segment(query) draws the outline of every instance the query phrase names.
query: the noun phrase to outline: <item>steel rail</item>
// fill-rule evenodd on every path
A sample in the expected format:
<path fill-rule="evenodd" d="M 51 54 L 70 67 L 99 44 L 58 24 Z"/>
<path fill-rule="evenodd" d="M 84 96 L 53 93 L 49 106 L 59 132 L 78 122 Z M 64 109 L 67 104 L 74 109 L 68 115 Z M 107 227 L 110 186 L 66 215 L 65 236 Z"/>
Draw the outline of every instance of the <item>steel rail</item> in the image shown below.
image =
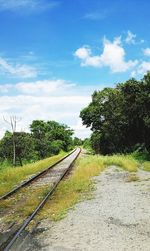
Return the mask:
<path fill-rule="evenodd" d="M 13 237 L 6 247 L 5 246 L 4 251 L 9 251 L 12 246 L 17 239 L 25 228 L 28 226 L 31 221 L 36 215 L 41 208 L 43 207 L 50 195 L 52 195 L 56 188 L 60 182 L 64 177 L 71 167 L 72 165 L 79 155 L 81 151 L 81 147 L 79 150 L 79 151 L 75 157 L 69 165 L 67 169 L 64 171 L 58 181 L 56 182 L 55 183 L 53 187 L 47 194 L 45 197 L 39 204 L 34 211 L 30 216 L 28 216 L 19 229 L 18 229 Z M 76 151 L 78 149 L 75 149 L 72 153 Z M 69 155 L 71 155 L 70 153 Z"/>
<path fill-rule="evenodd" d="M 55 166 L 65 159 L 73 153 L 76 149 L 74 149 L 74 150 L 70 152 L 70 153 L 66 155 L 62 158 L 53 164 L 49 166 L 49 167 L 45 169 L 41 172 L 35 175 L 29 179 L 25 181 L 18 186 L 13 189 L 0 197 L 0 200 L 6 199 L 10 196 L 15 193 L 20 189 L 23 187 L 24 187 L 29 184 L 33 181 L 37 179 L 38 178 Z"/>

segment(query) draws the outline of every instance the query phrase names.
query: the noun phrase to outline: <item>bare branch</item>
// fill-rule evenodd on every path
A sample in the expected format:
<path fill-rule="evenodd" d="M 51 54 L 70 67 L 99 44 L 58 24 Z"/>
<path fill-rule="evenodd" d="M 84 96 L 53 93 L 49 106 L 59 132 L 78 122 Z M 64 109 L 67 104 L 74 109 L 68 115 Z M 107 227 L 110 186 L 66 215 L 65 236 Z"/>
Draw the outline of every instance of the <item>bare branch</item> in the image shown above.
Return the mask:
<path fill-rule="evenodd" d="M 12 134 L 13 138 L 12 136 L 13 144 L 13 164 L 15 167 L 16 163 L 16 142 L 15 135 L 17 123 L 18 122 L 22 119 L 20 118 L 15 117 L 17 116 L 10 116 L 9 120 L 5 119 L 4 115 L 3 117 L 4 121 L 10 125 L 12 130 Z"/>

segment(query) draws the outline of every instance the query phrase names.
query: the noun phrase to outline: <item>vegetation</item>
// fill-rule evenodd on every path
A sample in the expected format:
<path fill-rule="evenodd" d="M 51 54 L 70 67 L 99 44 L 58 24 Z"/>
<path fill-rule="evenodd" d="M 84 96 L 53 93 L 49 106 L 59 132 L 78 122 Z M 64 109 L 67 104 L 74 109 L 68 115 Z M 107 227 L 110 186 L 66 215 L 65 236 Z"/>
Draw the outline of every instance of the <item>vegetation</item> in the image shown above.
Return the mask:
<path fill-rule="evenodd" d="M 130 79 L 124 83 L 120 83 L 114 88 L 106 88 L 101 91 L 95 91 L 92 96 L 92 102 L 85 108 L 81 111 L 80 116 L 82 119 L 84 125 L 91 128 L 93 132 L 91 138 L 91 144 L 96 153 L 108 154 L 125 153 L 129 153 L 134 151 L 141 146 L 150 154 L 150 87 L 150 72 L 148 72 L 140 82 L 134 79 Z"/>
<path fill-rule="evenodd" d="M 93 157 L 81 158 L 76 161 L 75 168 L 70 176 L 65 180 L 61 182 L 53 196 L 49 200 L 46 204 L 43 209 L 40 213 L 40 217 L 50 217 L 54 220 L 58 220 L 65 216 L 68 209 L 78 202 L 84 198 L 89 198 L 91 195 L 88 193 L 93 190 L 93 183 L 91 179 L 94 176 L 98 175 L 104 168 L 104 164 L 98 156 L 91 156 Z M 49 190 L 49 187 L 42 185 L 41 187 L 37 186 L 34 188 L 26 187 L 22 189 L 21 193 L 16 194 L 14 197 L 1 202 L 1 209 L 13 208 L 13 215 L 6 214 L 6 217 L 4 212 L 5 223 L 10 222 L 15 218 L 13 217 L 18 217 L 17 222 L 21 221 L 22 217 L 28 216 L 36 207 L 41 200 L 46 194 Z M 11 169 L 15 170 L 14 168 Z"/>
<path fill-rule="evenodd" d="M 61 182 L 52 198 L 47 202 L 43 209 L 40 213 L 40 217 L 49 217 L 53 220 L 59 220 L 63 218 L 66 214 L 69 208 L 73 207 L 76 203 L 86 198 L 91 198 L 91 193 L 90 193 L 93 189 L 94 188 L 92 179 L 91 178 L 99 174 L 104 169 L 104 165 L 100 157 L 96 156 L 92 156 L 85 158 L 81 158 L 76 162 L 74 171 L 73 172 L 69 177 L 69 178 Z"/>
<path fill-rule="evenodd" d="M 34 141 L 35 149 L 39 159 L 42 159 L 50 155 L 53 155 L 58 154 L 61 149 L 65 151 L 69 151 L 73 144 L 72 139 L 73 132 L 68 126 L 60 124 L 57 122 L 53 121 L 49 121 L 45 122 L 41 120 L 34 120 L 30 126 L 32 136 Z"/>
<path fill-rule="evenodd" d="M 83 143 L 83 141 L 77 137 L 74 137 L 73 141 L 73 145 L 76 146 L 81 146 Z"/>
<path fill-rule="evenodd" d="M 103 156 L 95 155 L 93 156 L 89 156 L 85 158 L 81 158 L 76 162 L 74 171 L 69 178 L 61 182 L 56 191 L 50 200 L 46 204 L 40 213 L 40 218 L 51 217 L 49 218 L 56 221 L 64 218 L 69 208 L 71 208 L 78 202 L 84 199 L 92 199 L 92 194 L 91 192 L 94 188 L 94 182 L 92 179 L 92 177 L 99 175 L 105 168 L 111 165 L 116 165 L 130 172 L 132 171 L 136 172 L 138 167 L 139 163 L 130 156 Z M 130 174 L 130 180 L 128 181 L 133 181 L 137 180 L 137 176 L 134 174 Z"/>
<path fill-rule="evenodd" d="M 143 170 L 148 171 L 150 171 L 150 162 L 147 161 L 143 163 Z"/>
<path fill-rule="evenodd" d="M 4 169 L 1 170 L 0 181 L 1 186 L 0 187 L 0 196 L 1 196 L 15 187 L 13 186 L 19 185 L 22 181 L 27 179 L 33 175 L 45 169 L 49 166 L 53 164 L 57 161 L 61 159 L 65 154 L 65 152 L 61 152 L 59 155 L 53 156 L 49 158 L 42 160 L 36 162 L 31 164 L 27 164 L 23 166 L 14 168 L 12 167 L 8 167 Z"/>
<path fill-rule="evenodd" d="M 65 154 L 63 151 L 69 151 L 75 146 L 79 146 L 83 145 L 90 153 L 103 154 L 105 155 L 97 155 L 81 158 L 76 163 L 76 167 L 68 178 L 61 182 L 52 198 L 47 202 L 39 216 L 47 218 L 50 214 L 51 219 L 58 220 L 64 217 L 68 209 L 76 203 L 84 198 L 91 198 L 91 192 L 94 187 L 92 177 L 96 176 L 107 167 L 113 165 L 120 167 L 129 172 L 128 182 L 137 181 L 139 179 L 136 173 L 139 167 L 146 171 L 150 171 L 150 99 L 150 72 L 140 81 L 136 81 L 135 79 L 131 79 L 124 83 L 120 83 L 114 88 L 106 88 L 101 91 L 95 91 L 92 96 L 92 101 L 89 106 L 83 109 L 80 114 L 84 125 L 91 128 L 93 132 L 91 138 L 83 141 L 76 137 L 72 139 L 73 131 L 67 126 L 54 121 L 34 120 L 30 126 L 31 133 L 13 131 L 13 133 L 6 131 L 5 135 L 0 141 L 0 169 L 1 173 L 0 180 L 1 185 L 0 190 L 0 195 L 2 195 L 24 180 L 44 169 L 58 160 Z M 19 217 L 27 215 L 33 210 L 48 190 L 48 186 L 37 187 L 31 194 L 30 188 L 24 188 L 23 191 L 27 195 L 27 199 L 15 196 L 13 203 L 14 212 L 19 213 Z M 14 154 L 14 142 L 16 159 L 20 166 L 13 168 L 7 165 L 12 165 Z M 12 206 L 12 198 L 1 203 L 3 208 Z M 31 163 L 22 166 L 25 163 Z M 20 198 L 19 206 L 17 205 Z M 20 209 L 20 202 L 22 206 Z"/>
<path fill-rule="evenodd" d="M 127 171 L 132 172 L 136 172 L 139 166 L 139 162 L 135 160 L 132 156 L 128 155 L 115 155 L 111 156 L 100 156 L 101 162 L 102 160 L 105 166 L 109 166 L 113 165 L 118 166 L 122 168 Z"/>
<path fill-rule="evenodd" d="M 134 182 L 139 181 L 139 177 L 135 174 L 130 175 L 128 176 L 126 181 L 129 182 Z"/>
<path fill-rule="evenodd" d="M 86 157 L 78 159 L 75 163 L 75 167 L 70 175 L 60 183 L 52 197 L 48 200 L 44 207 L 40 212 L 38 216 L 38 220 L 45 218 L 49 218 L 52 220 L 56 221 L 64 218 L 70 208 L 73 208 L 74 205 L 84 199 L 92 199 L 92 192 L 95 186 L 94 180 L 91 178 L 100 174 L 105 168 L 111 165 L 119 166 L 119 167 L 130 172 L 126 180 L 127 182 L 131 182 L 138 181 L 139 179 L 136 173 L 137 169 L 141 164 L 140 162 L 136 160 L 130 155 L 123 155 L 105 156 L 97 155 L 91 156 L 91 155 Z M 17 194 L 13 197 L 1 202 L 1 212 L 5 211 L 10 208 L 14 211 L 13 215 L 5 214 L 4 212 L 4 219 L 5 223 L 10 223 L 16 216 L 18 222 L 21 222 L 22 218 L 29 215 L 36 207 L 49 190 L 49 186 L 45 185 L 41 185 L 43 186 L 27 187 L 23 188 L 21 192 Z M 45 164 L 43 159 L 42 161 L 35 163 L 37 166 L 38 163 Z M 19 167 L 14 168 L 10 169 L 14 171 L 18 169 L 19 171 Z M 149 167 L 149 162 L 143 162 Z M 52 160 L 54 157 L 49 158 Z M 4 180 L 4 177 L 1 179 Z M 26 168 L 23 169 L 26 170 Z"/>
<path fill-rule="evenodd" d="M 13 133 L 6 131 L 5 135 L 0 141 L 0 169 L 7 166 L 7 164 L 10 165 L 13 163 L 14 155 L 14 141 L 15 143 L 15 165 L 22 165 L 26 163 L 33 162 L 39 160 L 58 154 L 61 150 L 68 151 L 73 148 L 74 144 L 72 137 L 73 132 L 68 126 L 60 124 L 54 121 L 47 121 L 47 122 L 40 120 L 34 120 L 30 126 L 31 133 L 21 132 L 13 132 Z M 75 141 L 79 143 L 79 139 L 76 138 Z"/>

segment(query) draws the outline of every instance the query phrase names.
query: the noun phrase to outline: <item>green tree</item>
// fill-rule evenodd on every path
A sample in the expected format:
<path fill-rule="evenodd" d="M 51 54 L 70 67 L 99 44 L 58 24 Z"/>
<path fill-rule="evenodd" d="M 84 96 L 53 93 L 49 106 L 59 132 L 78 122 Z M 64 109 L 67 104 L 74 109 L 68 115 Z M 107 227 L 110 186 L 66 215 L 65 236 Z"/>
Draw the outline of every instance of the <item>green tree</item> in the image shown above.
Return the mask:
<path fill-rule="evenodd" d="M 47 121 L 47 122 L 40 120 L 34 120 L 30 126 L 32 136 L 34 141 L 35 149 L 38 153 L 39 159 L 42 159 L 46 157 L 50 156 L 54 154 L 59 153 L 60 150 L 68 151 L 73 144 L 72 139 L 73 131 L 67 126 L 54 121 Z"/>
<path fill-rule="evenodd" d="M 23 161 L 28 161 L 37 157 L 35 155 L 33 141 L 31 136 L 29 133 L 21 132 L 16 132 L 13 134 L 7 131 L 6 132 L 4 136 L 0 142 L 0 156 L 1 160 L 8 160 L 6 161 L 12 162 L 13 156 L 13 140 L 15 136 L 15 144 L 16 162 L 18 162 L 21 166 L 23 163 Z"/>
<path fill-rule="evenodd" d="M 123 83 L 118 84 L 115 88 L 106 88 L 101 91 L 93 93 L 92 98 L 92 102 L 85 108 L 81 111 L 80 116 L 82 118 L 83 124 L 92 129 L 93 133 L 91 139 L 92 145 L 96 152 L 106 154 L 121 152 L 129 152 L 135 149 L 136 145 L 143 144 L 150 152 L 150 145 L 149 141 L 150 133 L 150 72 L 140 81 L 136 81 L 135 79 L 131 79 Z"/>
<path fill-rule="evenodd" d="M 38 158 L 41 159 L 45 158 L 47 155 L 47 146 L 48 148 L 47 142 L 45 137 L 47 129 L 46 124 L 43 120 L 34 120 L 30 126 L 32 136 L 34 143 L 34 149 L 38 154 Z"/>
<path fill-rule="evenodd" d="M 80 146 L 84 143 L 83 142 L 80 138 L 76 137 L 74 137 L 73 142 L 74 146 Z"/>

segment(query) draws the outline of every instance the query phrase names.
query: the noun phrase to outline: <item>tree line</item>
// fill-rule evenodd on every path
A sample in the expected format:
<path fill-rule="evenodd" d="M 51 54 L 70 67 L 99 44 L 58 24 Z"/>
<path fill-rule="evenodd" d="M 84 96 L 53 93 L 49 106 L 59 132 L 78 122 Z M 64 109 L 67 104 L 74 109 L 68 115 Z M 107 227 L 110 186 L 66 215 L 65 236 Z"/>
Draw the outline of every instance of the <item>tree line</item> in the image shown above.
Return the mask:
<path fill-rule="evenodd" d="M 138 149 L 144 149 L 150 153 L 150 71 L 141 80 L 137 80 L 133 78 L 123 83 L 118 83 L 115 88 L 105 88 L 101 91 L 95 91 L 92 96 L 92 102 L 86 107 L 81 111 L 80 116 L 82 119 L 84 125 L 91 128 L 92 132 L 91 138 L 91 142 L 92 146 L 96 153 L 108 154 L 117 153 L 126 153 L 134 151 Z"/>
<path fill-rule="evenodd" d="M 23 163 L 30 162 L 42 159 L 58 154 L 61 150 L 65 151 L 69 151 L 76 145 L 82 144 L 82 141 L 76 137 L 73 140 L 73 130 L 68 127 L 67 125 L 61 124 L 55 121 L 48 121 L 46 122 L 42 120 L 34 120 L 30 126 L 30 133 L 24 132 L 6 131 L 4 137 L 0 141 L 0 163 L 5 161 L 11 163 L 15 165 L 22 165 Z M 15 154 L 16 158 L 14 163 L 14 148 L 15 150 Z M 13 147 L 15 142 L 15 148 Z"/>

